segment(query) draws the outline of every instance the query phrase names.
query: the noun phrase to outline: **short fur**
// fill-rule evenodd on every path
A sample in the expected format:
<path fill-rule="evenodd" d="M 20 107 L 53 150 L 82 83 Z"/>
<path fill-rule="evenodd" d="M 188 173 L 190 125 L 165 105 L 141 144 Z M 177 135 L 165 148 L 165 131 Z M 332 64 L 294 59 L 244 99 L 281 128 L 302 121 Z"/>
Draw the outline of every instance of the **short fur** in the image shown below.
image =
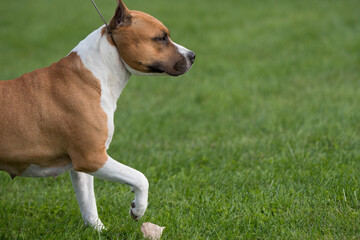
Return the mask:
<path fill-rule="evenodd" d="M 149 184 L 145 176 L 141 173 L 112 159 L 107 153 L 114 131 L 113 119 L 117 101 L 131 74 L 150 75 L 166 74 L 175 76 L 183 74 L 189 70 L 195 59 L 195 54 L 189 50 L 172 42 L 167 28 L 158 20 L 147 14 L 127 9 L 121 0 L 119 0 L 115 14 L 109 23 L 112 37 L 105 30 L 105 25 L 94 31 L 76 46 L 69 55 L 48 67 L 26 74 L 14 80 L 0 81 L 0 169 L 7 172 L 12 176 L 37 177 L 56 176 L 69 170 L 84 222 L 101 231 L 104 227 L 98 216 L 93 187 L 93 176 L 108 180 L 127 184 L 132 187 L 136 197 L 131 205 L 130 214 L 135 219 L 141 218 L 146 210 Z"/>

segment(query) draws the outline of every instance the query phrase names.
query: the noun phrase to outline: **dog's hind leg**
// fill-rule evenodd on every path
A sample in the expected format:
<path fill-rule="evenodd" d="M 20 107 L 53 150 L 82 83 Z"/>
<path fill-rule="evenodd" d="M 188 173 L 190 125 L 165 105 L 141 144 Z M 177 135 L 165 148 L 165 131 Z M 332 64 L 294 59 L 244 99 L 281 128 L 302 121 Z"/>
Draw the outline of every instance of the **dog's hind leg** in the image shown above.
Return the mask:
<path fill-rule="evenodd" d="M 88 174 L 82 172 L 78 172 L 74 170 L 71 170 L 70 173 L 71 178 L 73 187 L 74 188 L 77 199 L 83 219 L 86 225 L 90 225 L 91 226 L 98 231 L 105 229 L 104 225 L 98 217 L 98 215 L 95 197 L 93 184 L 94 180 L 94 177 Z"/>
<path fill-rule="evenodd" d="M 147 178 L 140 172 L 134 169 L 120 163 L 114 160 L 108 156 L 107 160 L 103 166 L 95 172 L 89 174 L 105 180 L 113 181 L 126 184 L 130 186 L 133 190 L 135 194 L 135 199 L 131 205 L 130 214 L 136 221 L 143 216 L 145 212 L 147 207 L 148 193 L 149 184 Z"/>

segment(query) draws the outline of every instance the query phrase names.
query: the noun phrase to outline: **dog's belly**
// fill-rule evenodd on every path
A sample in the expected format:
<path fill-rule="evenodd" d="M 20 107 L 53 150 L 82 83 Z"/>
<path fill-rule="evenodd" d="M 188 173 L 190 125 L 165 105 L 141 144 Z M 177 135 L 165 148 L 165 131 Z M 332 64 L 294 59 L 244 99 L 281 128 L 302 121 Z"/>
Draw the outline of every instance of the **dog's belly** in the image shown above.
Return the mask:
<path fill-rule="evenodd" d="M 71 163 L 65 166 L 59 167 L 42 167 L 38 165 L 32 164 L 20 175 L 23 177 L 50 177 L 48 176 L 56 177 L 61 174 L 66 172 L 73 168 Z"/>
<path fill-rule="evenodd" d="M 52 158 L 42 159 L 30 161 L 29 159 L 23 159 L 22 161 L 18 159 L 11 161 L 9 159 L 5 160 L 0 158 L 0 170 L 7 172 L 13 177 L 17 176 L 28 177 L 44 177 L 53 176 L 55 177 L 73 168 L 70 157 L 65 155 Z"/>
<path fill-rule="evenodd" d="M 35 164 L 27 164 L 11 163 L 13 164 L 5 163 L 0 163 L 0 170 L 2 170 L 7 172 L 13 177 L 17 176 L 26 177 L 47 177 L 51 176 L 56 177 L 59 175 L 68 171 L 73 167 L 71 163 L 69 163 L 63 166 L 58 166 L 46 167 Z"/>

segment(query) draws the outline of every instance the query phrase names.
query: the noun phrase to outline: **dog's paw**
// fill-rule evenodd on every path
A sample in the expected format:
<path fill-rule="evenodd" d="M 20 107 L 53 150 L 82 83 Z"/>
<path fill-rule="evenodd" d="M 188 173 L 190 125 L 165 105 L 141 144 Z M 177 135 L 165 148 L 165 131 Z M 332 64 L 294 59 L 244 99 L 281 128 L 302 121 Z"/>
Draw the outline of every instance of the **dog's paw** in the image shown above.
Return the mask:
<path fill-rule="evenodd" d="M 94 221 L 91 223 L 85 224 L 90 226 L 94 229 L 99 232 L 101 232 L 103 230 L 107 230 L 103 223 L 102 223 L 100 219 L 96 219 L 98 220 Z"/>
<path fill-rule="evenodd" d="M 131 207 L 129 213 L 134 220 L 137 221 L 143 216 L 146 210 L 146 206 L 144 207 L 138 207 L 134 200 L 131 204 Z"/>

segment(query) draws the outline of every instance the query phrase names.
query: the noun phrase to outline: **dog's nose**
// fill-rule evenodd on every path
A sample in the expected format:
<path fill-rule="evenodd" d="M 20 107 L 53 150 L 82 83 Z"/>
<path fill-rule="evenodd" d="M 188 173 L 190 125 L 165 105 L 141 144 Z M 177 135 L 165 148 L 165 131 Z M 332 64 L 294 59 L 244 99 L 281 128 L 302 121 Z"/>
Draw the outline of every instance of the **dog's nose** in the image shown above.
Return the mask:
<path fill-rule="evenodd" d="M 195 60 L 196 54 L 195 56 L 195 52 L 191 51 L 188 53 L 188 57 L 191 63 L 193 64 Z"/>

